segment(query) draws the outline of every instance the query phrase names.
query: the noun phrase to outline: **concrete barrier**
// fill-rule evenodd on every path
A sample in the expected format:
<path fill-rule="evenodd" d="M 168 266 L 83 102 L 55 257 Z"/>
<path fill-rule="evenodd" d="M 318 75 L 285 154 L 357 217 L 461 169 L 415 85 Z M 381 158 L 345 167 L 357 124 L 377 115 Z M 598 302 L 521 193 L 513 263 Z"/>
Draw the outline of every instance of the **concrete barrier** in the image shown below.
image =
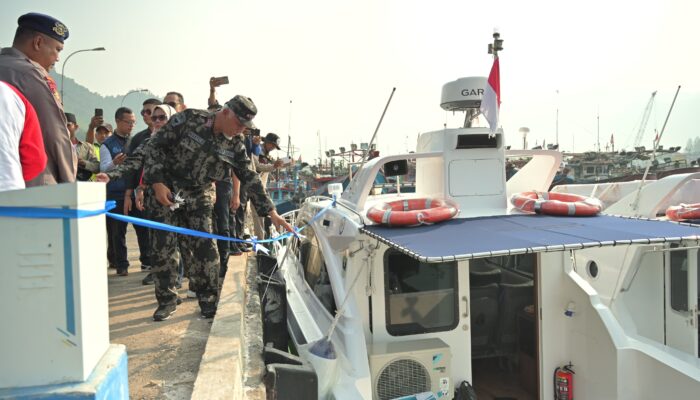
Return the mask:
<path fill-rule="evenodd" d="M 221 292 L 217 314 L 213 321 L 209 337 L 192 393 L 192 400 L 237 399 L 265 400 L 266 395 L 262 379 L 265 370 L 262 354 L 262 326 L 259 297 L 256 286 L 256 258 L 251 257 L 232 257 L 229 263 L 229 268 Z"/>

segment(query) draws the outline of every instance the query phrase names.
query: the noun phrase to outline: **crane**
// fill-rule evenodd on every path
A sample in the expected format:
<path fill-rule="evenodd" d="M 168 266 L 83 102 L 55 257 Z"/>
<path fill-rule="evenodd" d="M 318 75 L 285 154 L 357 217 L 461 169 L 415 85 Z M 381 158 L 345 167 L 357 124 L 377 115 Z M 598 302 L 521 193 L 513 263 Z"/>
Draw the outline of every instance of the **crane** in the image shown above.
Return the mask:
<path fill-rule="evenodd" d="M 637 133 L 634 142 L 633 147 L 638 147 L 641 143 L 643 136 L 653 105 L 654 101 L 657 91 L 653 91 L 651 96 L 644 110 L 641 122 Z"/>

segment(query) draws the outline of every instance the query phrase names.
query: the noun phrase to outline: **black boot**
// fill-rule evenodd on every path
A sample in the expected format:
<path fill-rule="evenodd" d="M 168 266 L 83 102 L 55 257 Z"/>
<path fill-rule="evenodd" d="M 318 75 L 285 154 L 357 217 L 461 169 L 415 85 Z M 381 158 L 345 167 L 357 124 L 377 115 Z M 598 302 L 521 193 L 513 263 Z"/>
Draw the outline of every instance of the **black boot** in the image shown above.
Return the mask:
<path fill-rule="evenodd" d="M 159 305 L 155 312 L 154 311 L 153 317 L 154 321 L 161 321 L 166 320 L 175 313 L 176 309 L 176 305 L 172 304 L 166 305 Z"/>

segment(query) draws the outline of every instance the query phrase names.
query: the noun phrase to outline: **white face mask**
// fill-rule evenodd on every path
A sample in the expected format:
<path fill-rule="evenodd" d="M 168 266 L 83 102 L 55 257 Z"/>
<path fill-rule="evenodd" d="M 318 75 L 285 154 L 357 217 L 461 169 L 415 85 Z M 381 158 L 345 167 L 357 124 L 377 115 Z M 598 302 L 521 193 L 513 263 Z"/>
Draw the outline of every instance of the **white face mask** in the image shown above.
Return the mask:
<path fill-rule="evenodd" d="M 228 135 L 224 133 L 223 135 L 225 139 L 229 140 L 229 141 L 233 140 L 234 136 L 229 137 Z"/>

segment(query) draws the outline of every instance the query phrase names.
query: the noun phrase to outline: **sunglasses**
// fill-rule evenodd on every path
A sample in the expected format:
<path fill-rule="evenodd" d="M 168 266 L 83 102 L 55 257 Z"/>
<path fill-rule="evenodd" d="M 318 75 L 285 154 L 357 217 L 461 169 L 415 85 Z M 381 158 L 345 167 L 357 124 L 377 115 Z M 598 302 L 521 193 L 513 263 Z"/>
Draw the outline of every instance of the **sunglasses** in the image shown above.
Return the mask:
<path fill-rule="evenodd" d="M 141 115 L 144 116 L 148 115 L 150 116 L 152 112 L 150 109 L 145 109 L 141 111 Z"/>
<path fill-rule="evenodd" d="M 164 104 L 166 104 L 174 108 L 176 108 L 178 104 L 179 103 L 173 102 L 167 102 Z"/>
<path fill-rule="evenodd" d="M 162 121 L 167 121 L 167 116 L 163 115 L 153 115 L 151 118 L 153 122 Z"/>

